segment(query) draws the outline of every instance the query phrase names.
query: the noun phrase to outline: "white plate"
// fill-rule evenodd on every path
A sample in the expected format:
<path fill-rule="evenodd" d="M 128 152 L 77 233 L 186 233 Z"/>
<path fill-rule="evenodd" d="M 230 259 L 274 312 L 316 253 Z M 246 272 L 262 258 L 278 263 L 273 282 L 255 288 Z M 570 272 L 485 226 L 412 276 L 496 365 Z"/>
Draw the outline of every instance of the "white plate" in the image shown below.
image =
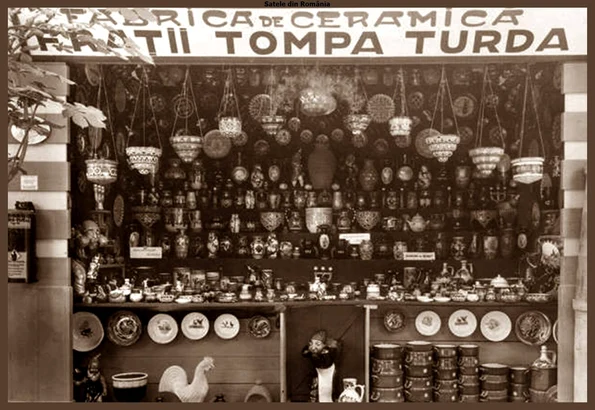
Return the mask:
<path fill-rule="evenodd" d="M 88 312 L 78 312 L 73 315 L 73 325 L 72 329 L 73 345 L 73 349 L 80 352 L 87 352 L 94 349 L 100 345 L 104 337 L 104 330 L 100 319 L 92 313 Z"/>
<path fill-rule="evenodd" d="M 422 312 L 416 317 L 415 324 L 417 331 L 422 335 L 427 336 L 431 336 L 436 334 L 439 330 L 441 326 L 441 320 L 437 313 L 433 311 L 427 310 Z"/>
<path fill-rule="evenodd" d="M 552 335 L 554 340 L 558 345 L 558 319 L 557 319 L 554 324 L 552 330 Z"/>
<path fill-rule="evenodd" d="M 157 314 L 150 319 L 147 328 L 148 334 L 153 341 L 160 344 L 167 344 L 174 340 L 178 332 L 178 326 L 174 318 L 167 314 Z"/>
<path fill-rule="evenodd" d="M 450 297 L 442 296 L 437 296 L 433 298 L 435 302 L 444 303 L 451 301 L 451 299 Z"/>
<path fill-rule="evenodd" d="M 450 317 L 448 322 L 449 328 L 453 335 L 460 337 L 467 337 L 473 334 L 473 333 L 477 327 L 477 320 L 475 316 L 471 311 L 465 309 L 461 309 L 452 313 Z"/>
<path fill-rule="evenodd" d="M 207 318 L 204 314 L 197 312 L 191 312 L 186 315 L 182 321 L 181 326 L 182 333 L 190 340 L 199 340 L 205 337 L 209 330 L 209 322 Z"/>
<path fill-rule="evenodd" d="M 482 318 L 480 324 L 480 329 L 483 336 L 490 341 L 497 342 L 506 339 L 512 330 L 512 324 L 510 318 L 504 312 L 498 311 L 492 311 L 485 314 Z"/>
<path fill-rule="evenodd" d="M 432 302 L 434 299 L 430 297 L 421 295 L 419 296 L 417 296 L 417 301 L 425 303 Z"/>
<path fill-rule="evenodd" d="M 238 319 L 233 315 L 229 314 L 222 314 L 215 320 L 214 324 L 214 328 L 215 332 L 220 338 L 225 339 L 232 339 L 238 335 L 240 328 L 240 323 Z"/>
<path fill-rule="evenodd" d="M 44 131 L 40 133 L 38 130 L 32 128 L 29 132 L 28 139 L 28 144 L 35 145 L 40 143 L 46 140 L 53 130 L 49 124 L 42 124 L 38 127 Z M 21 128 L 16 125 L 11 123 L 10 125 L 9 132 L 12 137 L 19 142 L 23 141 L 25 134 L 25 129 Z"/>

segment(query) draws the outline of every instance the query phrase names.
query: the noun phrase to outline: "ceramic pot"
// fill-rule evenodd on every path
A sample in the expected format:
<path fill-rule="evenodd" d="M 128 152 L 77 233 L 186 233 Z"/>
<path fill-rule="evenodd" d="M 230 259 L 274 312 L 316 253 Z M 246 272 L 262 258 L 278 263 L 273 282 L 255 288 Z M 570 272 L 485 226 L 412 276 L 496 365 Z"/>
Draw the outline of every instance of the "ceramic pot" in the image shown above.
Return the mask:
<path fill-rule="evenodd" d="M 385 343 L 387 344 L 376 344 L 372 346 L 372 357 L 376 359 L 385 359 L 396 360 L 401 361 L 402 353 L 402 349 L 400 345 L 396 344 L 391 344 Z"/>
<path fill-rule="evenodd" d="M 432 365 L 415 366 L 411 366 L 406 364 L 404 366 L 405 374 L 409 377 L 427 377 L 431 375 L 432 375 Z"/>
<path fill-rule="evenodd" d="M 485 363 L 480 365 L 480 370 L 481 370 L 480 374 L 482 377 L 487 376 L 504 376 L 508 377 L 509 373 L 509 367 L 506 365 L 498 363 Z"/>
<path fill-rule="evenodd" d="M 458 367 L 457 358 L 455 357 L 439 357 L 436 361 L 435 365 L 437 369 L 445 369 L 450 370 L 457 369 Z"/>
<path fill-rule="evenodd" d="M 125 373 L 121 373 L 112 375 L 112 384 L 114 396 L 118 402 L 140 402 L 145 397 L 148 383 L 148 374 L 139 372 L 129 372 Z"/>
<path fill-rule="evenodd" d="M 507 390 L 509 386 L 509 385 L 508 381 L 498 382 L 493 382 L 481 381 L 481 379 L 480 378 L 481 384 L 481 388 L 482 390 L 495 391 Z"/>
<path fill-rule="evenodd" d="M 459 400 L 459 393 L 458 388 L 454 389 L 447 389 L 435 390 L 433 395 L 434 401 L 435 402 L 458 402 Z"/>
<path fill-rule="evenodd" d="M 527 384 L 530 379 L 530 371 L 529 367 L 521 366 L 510 367 L 510 372 L 509 376 L 510 378 L 510 382 L 516 384 Z"/>
<path fill-rule="evenodd" d="M 318 233 L 318 225 L 332 225 L 332 208 L 328 207 L 312 207 L 310 208 L 306 208 L 305 212 L 306 224 L 307 229 L 311 233 Z"/>
<path fill-rule="evenodd" d="M 328 142 L 317 142 L 311 154 L 309 155 L 307 165 L 308 172 L 311 184 L 315 190 L 324 189 L 330 189 L 337 165 L 335 157 L 329 146 Z"/>
<path fill-rule="evenodd" d="M 268 232 L 272 232 L 279 228 L 282 224 L 285 218 L 283 212 L 273 211 L 267 211 L 265 212 L 260 212 L 260 221 L 262 225 Z"/>
<path fill-rule="evenodd" d="M 341 210 L 337 218 L 337 224 L 336 222 L 337 230 L 340 232 L 347 232 L 351 230 L 352 224 L 352 217 L 350 214 L 350 210 Z"/>
<path fill-rule="evenodd" d="M 478 383 L 474 384 L 460 384 L 459 387 L 459 391 L 461 395 L 479 395 L 481 391 L 480 385 L 481 384 Z"/>
<path fill-rule="evenodd" d="M 371 231 L 379 223 L 381 215 L 380 211 L 362 210 L 357 210 L 355 216 L 357 221 L 360 226 L 367 231 Z"/>
<path fill-rule="evenodd" d="M 371 384 L 372 388 L 403 388 L 403 372 L 395 374 L 381 374 L 377 375 L 373 374 L 370 377 Z"/>
<path fill-rule="evenodd" d="M 462 344 L 458 346 L 459 355 L 464 356 L 473 356 L 477 357 L 479 354 L 479 346 L 474 344 Z"/>
<path fill-rule="evenodd" d="M 517 384 L 511 383 L 509 386 L 509 397 L 515 398 L 520 397 L 525 399 L 529 398 L 529 388 L 527 384 Z"/>
<path fill-rule="evenodd" d="M 379 359 L 371 358 L 371 374 L 376 375 L 400 375 L 403 373 L 402 366 L 400 358 L 398 359 Z"/>
<path fill-rule="evenodd" d="M 373 257 L 374 251 L 374 247 L 373 243 L 369 240 L 362 240 L 359 245 L 359 254 L 361 259 L 364 260 L 371 260 Z"/>
<path fill-rule="evenodd" d="M 371 159 L 364 159 L 364 165 L 360 172 L 358 180 L 362 189 L 369 192 L 374 190 L 378 182 L 379 178 L 379 174 L 374 165 L 374 161 Z"/>
<path fill-rule="evenodd" d="M 404 389 L 405 397 L 406 401 L 411 402 L 431 402 L 433 394 L 432 393 L 432 388 L 410 389 Z"/>
<path fill-rule="evenodd" d="M 434 368 L 434 376 L 436 380 L 456 380 L 457 378 L 458 368 L 452 369 L 444 369 Z"/>
<path fill-rule="evenodd" d="M 370 402 L 387 403 L 404 402 L 404 394 L 402 388 L 388 388 L 372 387 L 370 395 Z"/>

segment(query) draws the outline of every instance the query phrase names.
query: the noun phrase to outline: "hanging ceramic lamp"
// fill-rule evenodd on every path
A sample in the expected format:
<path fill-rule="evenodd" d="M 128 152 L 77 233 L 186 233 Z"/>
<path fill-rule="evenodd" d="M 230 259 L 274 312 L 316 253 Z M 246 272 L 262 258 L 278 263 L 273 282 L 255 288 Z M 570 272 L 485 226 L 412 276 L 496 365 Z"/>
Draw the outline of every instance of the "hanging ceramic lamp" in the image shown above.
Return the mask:
<path fill-rule="evenodd" d="M 230 139 L 234 139 L 240 136 L 242 132 L 242 124 L 237 96 L 234 87 L 232 70 L 229 68 L 225 83 L 222 98 L 218 115 L 218 128 L 221 134 L 222 135 Z"/>
<path fill-rule="evenodd" d="M 196 159 L 201 150 L 203 142 L 202 132 L 198 135 L 192 135 L 189 129 L 188 118 L 187 116 L 184 117 L 185 123 L 185 127 L 181 129 L 177 130 L 176 129 L 178 118 L 178 114 L 177 111 L 173 126 L 173 134 L 169 139 L 170 144 L 180 159 L 185 163 L 190 163 Z M 192 104 L 192 113 L 196 113 L 197 117 L 199 117 L 195 101 L 195 97 L 193 92 L 189 69 L 187 67 L 186 71 L 181 94 L 184 100 L 190 99 L 190 103 Z M 200 129 L 200 118 L 198 118 L 198 123 Z"/>
<path fill-rule="evenodd" d="M 263 129 L 267 135 L 272 137 L 276 136 L 279 131 L 285 123 L 285 117 L 280 115 L 265 115 L 260 118 L 260 122 Z"/>
<path fill-rule="evenodd" d="M 389 121 L 389 131 L 391 136 L 396 137 L 409 137 L 412 128 L 413 120 L 408 115 L 408 110 L 406 100 L 405 86 L 403 69 L 400 67 L 397 77 L 397 82 L 393 99 L 398 99 L 398 104 L 400 107 L 399 115 L 392 117 Z"/>
<path fill-rule="evenodd" d="M 352 134 L 356 135 L 361 134 L 367 129 L 371 122 L 371 117 L 367 114 L 347 114 L 344 119 L 344 123 L 347 129 L 352 132 Z"/>

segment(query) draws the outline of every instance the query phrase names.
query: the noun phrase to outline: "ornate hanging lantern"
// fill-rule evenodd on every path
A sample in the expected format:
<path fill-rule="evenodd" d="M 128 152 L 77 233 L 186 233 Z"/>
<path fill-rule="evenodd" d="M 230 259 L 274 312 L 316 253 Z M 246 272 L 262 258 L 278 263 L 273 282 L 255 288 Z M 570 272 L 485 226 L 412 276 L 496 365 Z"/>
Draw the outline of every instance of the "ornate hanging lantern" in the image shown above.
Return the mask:
<path fill-rule="evenodd" d="M 222 135 L 234 140 L 242 134 L 242 125 L 238 101 L 234 86 L 232 70 L 229 68 L 225 82 L 223 94 L 218 115 L 219 130 Z"/>
<path fill-rule="evenodd" d="M 359 108 L 367 106 L 368 101 L 365 89 L 359 70 L 356 67 L 354 75 L 354 91 L 350 101 L 350 113 L 344 117 L 344 124 L 349 131 L 355 136 L 359 136 L 367 129 L 371 122 L 371 115 L 357 112 L 362 108 Z M 360 98 L 362 104 L 358 103 Z M 361 96 L 359 91 L 361 87 Z"/>
<path fill-rule="evenodd" d="M 276 84 L 274 80 L 271 80 L 267 86 L 267 94 L 269 97 L 270 103 L 269 105 L 270 109 L 268 115 L 263 115 L 260 119 L 261 126 L 267 135 L 274 138 L 285 123 L 285 117 L 281 115 L 277 115 L 277 110 L 279 103 L 278 98 L 275 94 L 274 88 Z M 272 66 L 270 70 L 269 78 L 274 79 L 276 78 Z"/>
<path fill-rule="evenodd" d="M 399 99 L 398 104 L 400 107 L 399 115 L 394 117 L 389 120 L 389 131 L 391 136 L 395 137 L 395 142 L 397 146 L 404 148 L 410 145 L 411 141 L 410 135 L 413 122 L 411 118 L 408 114 L 408 109 L 406 101 L 404 74 L 402 67 L 400 67 L 397 76 L 397 80 L 393 97 L 393 100 Z"/>

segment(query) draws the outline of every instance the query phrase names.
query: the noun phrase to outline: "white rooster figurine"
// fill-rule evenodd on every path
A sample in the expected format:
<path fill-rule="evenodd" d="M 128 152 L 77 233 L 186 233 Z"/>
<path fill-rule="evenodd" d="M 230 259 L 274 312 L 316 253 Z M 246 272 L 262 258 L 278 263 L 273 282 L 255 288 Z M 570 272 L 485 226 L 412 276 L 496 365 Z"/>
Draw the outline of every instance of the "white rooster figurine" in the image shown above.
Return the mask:
<path fill-rule="evenodd" d="M 159 392 L 169 392 L 177 395 L 181 402 L 203 402 L 208 392 L 209 387 L 206 373 L 215 367 L 213 358 L 209 357 L 204 357 L 202 361 L 197 365 L 192 382 L 188 384 L 187 374 L 182 367 L 175 365 L 171 366 L 165 370 L 161 377 L 159 385 Z"/>

